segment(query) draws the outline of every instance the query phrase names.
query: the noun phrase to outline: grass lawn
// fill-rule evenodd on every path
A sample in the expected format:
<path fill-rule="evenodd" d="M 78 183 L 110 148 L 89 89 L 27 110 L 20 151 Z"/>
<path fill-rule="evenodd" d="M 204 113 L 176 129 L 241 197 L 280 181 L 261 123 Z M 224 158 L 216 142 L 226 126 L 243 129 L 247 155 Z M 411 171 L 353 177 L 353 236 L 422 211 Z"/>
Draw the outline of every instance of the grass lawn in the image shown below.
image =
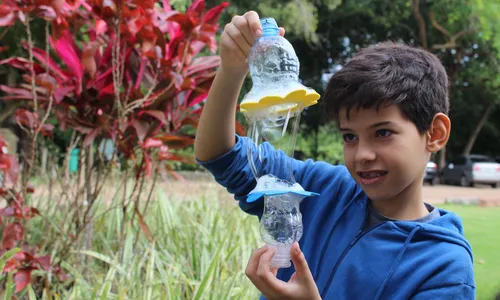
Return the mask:
<path fill-rule="evenodd" d="M 442 208 L 454 212 L 460 216 L 463 222 L 465 235 L 472 247 L 474 256 L 475 277 L 477 289 L 477 299 L 482 300 L 493 300 L 496 294 L 500 293 L 500 207 L 487 208 L 474 206 L 441 205 Z"/>

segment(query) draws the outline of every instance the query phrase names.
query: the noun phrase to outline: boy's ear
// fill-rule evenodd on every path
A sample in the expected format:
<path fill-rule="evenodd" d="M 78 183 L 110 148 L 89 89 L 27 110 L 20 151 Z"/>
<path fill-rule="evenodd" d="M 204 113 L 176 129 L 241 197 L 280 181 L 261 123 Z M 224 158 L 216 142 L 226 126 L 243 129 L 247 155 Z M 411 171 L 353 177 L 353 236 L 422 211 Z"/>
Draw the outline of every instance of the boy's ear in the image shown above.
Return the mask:
<path fill-rule="evenodd" d="M 442 113 L 439 113 L 435 115 L 430 127 L 427 133 L 427 150 L 432 153 L 438 152 L 440 150 L 447 144 L 449 138 L 451 127 L 451 122 L 448 116 Z"/>

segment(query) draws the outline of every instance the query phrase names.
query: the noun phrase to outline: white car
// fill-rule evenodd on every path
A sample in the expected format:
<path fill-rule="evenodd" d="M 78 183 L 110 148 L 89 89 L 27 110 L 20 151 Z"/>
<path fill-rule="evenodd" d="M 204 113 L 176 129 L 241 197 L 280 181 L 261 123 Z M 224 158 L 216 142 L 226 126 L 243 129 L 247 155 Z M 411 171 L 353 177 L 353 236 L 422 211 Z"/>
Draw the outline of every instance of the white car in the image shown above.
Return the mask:
<path fill-rule="evenodd" d="M 500 163 L 498 163 L 493 159 L 484 155 L 469 155 L 467 156 L 463 156 L 449 162 L 446 167 L 442 171 L 442 181 L 446 184 L 450 183 L 454 184 L 458 184 L 462 186 L 472 186 L 477 183 L 482 184 L 488 184 L 494 187 L 500 187 Z"/>
<path fill-rule="evenodd" d="M 424 178 L 424 182 L 426 182 L 432 185 L 433 185 L 436 183 L 438 178 L 437 174 L 438 168 L 437 164 L 432 161 L 429 161 L 427 164 Z"/>

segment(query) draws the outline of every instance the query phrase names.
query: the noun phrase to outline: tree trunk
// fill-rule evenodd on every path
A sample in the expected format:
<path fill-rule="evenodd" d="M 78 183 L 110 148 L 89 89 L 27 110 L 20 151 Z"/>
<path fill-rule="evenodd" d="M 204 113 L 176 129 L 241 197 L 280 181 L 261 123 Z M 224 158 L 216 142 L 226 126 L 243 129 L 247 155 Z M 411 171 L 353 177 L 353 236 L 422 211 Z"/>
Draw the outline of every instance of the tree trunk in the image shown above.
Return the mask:
<path fill-rule="evenodd" d="M 463 151 L 463 155 L 469 155 L 471 152 L 477 138 L 480 132 L 487 120 L 493 109 L 495 105 L 495 101 L 491 101 L 486 108 L 483 113 L 479 121 L 469 137 L 468 141 Z"/>
<path fill-rule="evenodd" d="M 46 146 L 44 145 L 43 145 L 41 157 L 41 168 L 42 176 L 47 176 L 47 168 L 48 154 L 48 150 Z"/>
<path fill-rule="evenodd" d="M 440 153 L 439 158 L 438 166 L 439 170 L 441 170 L 445 167 L 446 163 L 446 154 L 447 150 L 446 146 L 438 152 Z"/>
<path fill-rule="evenodd" d="M 423 48 L 427 50 L 428 49 L 429 49 L 427 38 L 426 25 L 423 17 L 420 11 L 420 0 L 411 0 L 411 7 L 412 13 L 417 23 L 418 27 L 419 36 L 420 42 Z"/>

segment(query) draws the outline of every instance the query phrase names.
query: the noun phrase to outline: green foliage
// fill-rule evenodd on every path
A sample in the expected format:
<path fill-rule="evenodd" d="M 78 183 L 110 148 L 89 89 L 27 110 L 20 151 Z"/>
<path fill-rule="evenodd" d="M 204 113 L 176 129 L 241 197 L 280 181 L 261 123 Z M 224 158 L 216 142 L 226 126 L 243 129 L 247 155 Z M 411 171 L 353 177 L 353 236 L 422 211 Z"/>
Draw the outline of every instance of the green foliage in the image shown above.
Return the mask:
<path fill-rule="evenodd" d="M 311 158 L 328 162 L 334 164 L 337 160 L 341 163 L 343 163 L 343 145 L 342 138 L 335 124 L 333 123 L 329 123 L 319 127 L 317 132 L 308 132 L 307 128 L 303 127 L 297 138 L 297 143 L 296 150 L 303 152 L 304 158 Z"/>
<path fill-rule="evenodd" d="M 479 22 L 481 30 L 482 38 L 487 41 L 491 41 L 493 46 L 500 51 L 500 39 L 499 35 L 500 31 L 500 23 L 497 21 L 500 20 L 500 2 L 496 1 L 486 0 L 471 0 L 471 2 L 474 14 L 474 18 Z M 500 52 L 497 54 L 500 55 Z"/>
<path fill-rule="evenodd" d="M 213 194 L 208 192 L 195 201 L 180 201 L 176 199 L 167 199 L 163 193 L 159 192 L 155 200 L 151 202 L 146 214 L 146 220 L 155 242 L 150 243 L 141 231 L 137 245 L 135 244 L 140 227 L 126 225 L 126 236 L 120 245 L 120 231 L 122 216 L 121 199 L 116 198 L 108 207 L 101 206 L 95 210 L 94 236 L 92 250 L 80 250 L 76 244 L 69 257 L 62 264 L 69 274 L 73 282 L 62 284 L 53 279 L 50 283 L 50 292 L 59 294 L 61 299 L 223 299 L 256 299 L 258 292 L 244 274 L 250 253 L 262 244 L 260 236 L 258 218 L 244 214 L 234 203 L 222 203 Z M 39 220 L 29 224 L 29 231 L 36 235 L 44 236 L 45 240 L 52 240 L 51 236 L 46 235 L 52 225 Z M 62 206 L 60 212 L 55 215 L 53 222 L 63 227 L 64 210 Z M 0 281 L 7 278 L 4 272 L 0 277 Z"/>
<path fill-rule="evenodd" d="M 272 0 L 261 0 L 256 3 L 251 1 L 237 0 L 230 1 L 230 5 L 222 19 L 224 24 L 229 22 L 234 15 L 241 15 L 250 10 L 255 10 L 262 17 L 272 17 L 276 19 L 279 25 L 286 28 L 288 36 L 296 37 L 304 40 L 310 43 L 315 43 L 319 42 L 319 38 L 316 32 L 318 25 L 318 13 L 319 7 L 323 7 L 327 11 L 333 12 L 336 7 L 341 4 L 341 0 L 324 0 L 318 1 L 298 0 L 282 0 L 278 1 Z M 205 2 L 215 4 L 221 1 L 215 0 Z"/>
<path fill-rule="evenodd" d="M 500 267 L 500 256 L 497 254 L 500 253 L 500 235 L 498 235 L 498 228 L 500 228 L 500 219 L 497 217 L 500 212 L 500 207 L 487 208 L 475 206 L 453 205 L 440 205 L 441 208 L 454 212 L 459 215 L 463 222 L 465 236 L 471 245 L 474 256 L 474 268 L 477 294 L 476 299 L 483 300 L 495 299 L 495 295 L 500 294 Z"/>

